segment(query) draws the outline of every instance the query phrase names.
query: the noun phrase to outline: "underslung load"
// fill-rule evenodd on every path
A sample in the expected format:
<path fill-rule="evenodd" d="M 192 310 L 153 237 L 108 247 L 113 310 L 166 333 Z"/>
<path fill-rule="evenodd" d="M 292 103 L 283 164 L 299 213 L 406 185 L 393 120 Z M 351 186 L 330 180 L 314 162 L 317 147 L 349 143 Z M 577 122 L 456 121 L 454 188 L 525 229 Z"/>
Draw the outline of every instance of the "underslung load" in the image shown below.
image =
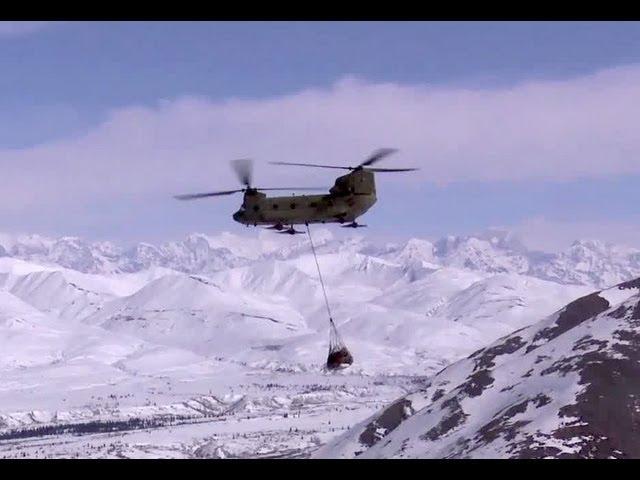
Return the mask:
<path fill-rule="evenodd" d="M 326 365 L 327 370 L 334 370 L 340 368 L 345 368 L 353 363 L 353 358 L 341 337 L 333 320 L 319 264 L 308 224 L 306 224 L 307 230 L 319 277 L 324 297 L 326 307 L 329 318 L 330 337 L 329 340 L 329 349 Z"/>
<path fill-rule="evenodd" d="M 332 319 L 330 317 L 330 335 L 329 352 L 326 364 L 327 369 L 332 370 L 345 367 L 353 363 L 353 358 L 343 341 Z"/>

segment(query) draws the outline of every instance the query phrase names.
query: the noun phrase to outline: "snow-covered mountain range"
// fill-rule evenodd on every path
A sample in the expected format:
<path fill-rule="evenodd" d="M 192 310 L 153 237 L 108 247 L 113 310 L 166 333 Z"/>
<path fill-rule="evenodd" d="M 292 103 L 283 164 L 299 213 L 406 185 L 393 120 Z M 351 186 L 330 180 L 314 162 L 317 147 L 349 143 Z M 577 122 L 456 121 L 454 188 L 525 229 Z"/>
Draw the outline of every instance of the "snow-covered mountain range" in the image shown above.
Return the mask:
<path fill-rule="evenodd" d="M 328 230 L 319 230 L 315 235 L 324 252 L 350 252 L 382 258 L 404 266 L 451 267 L 485 273 L 513 273 L 527 275 L 560 283 L 604 287 L 615 284 L 640 273 L 640 249 L 620 246 L 595 240 L 577 240 L 567 250 L 557 253 L 547 253 L 528 250 L 513 234 L 503 231 L 491 230 L 475 236 L 448 236 L 435 241 L 414 238 L 399 244 L 377 244 L 359 237 L 336 240 Z M 258 260 L 271 259 L 286 260 L 308 250 L 308 241 L 296 238 L 286 244 L 273 238 L 271 233 L 262 232 L 257 236 L 240 236 L 225 232 L 217 235 L 192 234 L 181 241 L 166 242 L 158 246 L 142 242 L 126 249 L 111 242 L 91 242 L 75 237 L 50 238 L 37 235 L 14 235 L 0 234 L 0 257 L 6 256 L 46 265 L 56 265 L 86 273 L 103 274 L 136 272 L 154 267 L 163 267 L 186 273 L 203 274 L 249 264 Z"/>
<path fill-rule="evenodd" d="M 270 452 L 310 452 L 337 434 L 335 418 L 343 414 L 340 428 L 348 428 L 412 387 L 416 379 L 427 377 L 478 349 L 559 310 L 569 302 L 592 291 L 640 276 L 640 250 L 591 241 L 577 241 L 564 253 L 529 252 L 512 234 L 494 231 L 471 237 L 447 237 L 434 242 L 416 238 L 395 244 L 378 242 L 359 236 L 335 238 L 328 229 L 314 229 L 314 238 L 336 323 L 356 360 L 348 370 L 329 375 L 322 371 L 328 343 L 327 315 L 308 238 L 261 231 L 258 235 L 194 234 L 183 240 L 154 245 L 143 243 L 125 248 L 109 242 L 88 242 L 75 237 L 49 238 L 33 235 L 0 235 L 0 378 L 0 454 L 4 440 L 33 435 L 38 429 L 99 428 L 105 421 L 164 422 L 170 413 L 173 422 L 199 422 L 211 415 L 225 415 L 224 445 L 192 426 L 184 426 L 184 439 L 167 449 L 185 456 L 254 456 L 256 444 Z M 263 422 L 251 423 L 255 437 L 240 444 L 233 423 L 247 412 L 263 419 L 274 415 L 291 428 L 304 428 L 305 434 L 267 430 Z M 142 455 L 133 439 L 120 455 Z M 62 456 L 69 452 L 66 439 L 59 448 Z M 156 440 L 166 447 L 167 437 Z M 298 417 L 287 415 L 297 409 Z"/>

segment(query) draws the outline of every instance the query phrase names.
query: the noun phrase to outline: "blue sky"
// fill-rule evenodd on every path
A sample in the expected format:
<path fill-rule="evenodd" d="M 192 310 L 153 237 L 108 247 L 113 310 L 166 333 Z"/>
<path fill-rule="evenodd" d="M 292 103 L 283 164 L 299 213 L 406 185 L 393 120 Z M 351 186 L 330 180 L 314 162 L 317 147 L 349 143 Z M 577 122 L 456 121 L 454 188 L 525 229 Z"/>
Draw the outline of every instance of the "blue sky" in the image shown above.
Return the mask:
<path fill-rule="evenodd" d="M 248 154 L 257 158 L 357 163 L 366 152 L 381 146 L 398 146 L 402 151 L 387 163 L 422 167 L 420 178 L 378 177 L 379 202 L 364 219 L 374 235 L 391 236 L 462 234 L 498 225 L 537 235 L 538 244 L 553 249 L 573 237 L 596 236 L 637 246 L 639 152 L 628 125 L 635 120 L 633 102 L 640 100 L 631 80 L 640 77 L 640 23 L 631 22 L 69 22 L 32 25 L 0 24 L 0 100 L 0 167 L 6 171 L 0 230 L 131 240 L 175 238 L 192 231 L 242 230 L 229 217 L 239 199 L 183 204 L 169 198 L 175 192 L 234 187 L 226 166 L 227 156 Z M 291 180 L 331 184 L 326 172 L 273 172 L 262 167 L 263 179 L 273 185 Z M 331 129 L 331 114 L 339 118 L 343 127 L 338 136 Z M 165 142 L 158 140 L 164 131 L 183 133 Z M 281 131 L 273 131 L 273 119 L 283 119 Z"/>

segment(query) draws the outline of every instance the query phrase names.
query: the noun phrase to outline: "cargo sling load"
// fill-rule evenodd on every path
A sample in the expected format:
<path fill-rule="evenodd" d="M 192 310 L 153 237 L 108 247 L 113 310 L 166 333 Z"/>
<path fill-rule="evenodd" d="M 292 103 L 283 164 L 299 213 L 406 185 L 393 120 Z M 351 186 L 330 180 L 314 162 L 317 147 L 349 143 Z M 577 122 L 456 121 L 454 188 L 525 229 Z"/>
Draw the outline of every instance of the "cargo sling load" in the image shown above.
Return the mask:
<path fill-rule="evenodd" d="M 330 335 L 329 352 L 326 364 L 327 369 L 331 370 L 348 366 L 353 363 L 353 358 L 343 341 L 332 319 L 330 317 Z"/>
<path fill-rule="evenodd" d="M 306 227 L 319 276 L 329 320 L 330 337 L 329 338 L 329 350 L 326 365 L 327 370 L 334 370 L 340 368 L 345 368 L 353 363 L 353 357 L 347 348 L 339 333 L 333 320 L 319 264 L 308 223 Z"/>

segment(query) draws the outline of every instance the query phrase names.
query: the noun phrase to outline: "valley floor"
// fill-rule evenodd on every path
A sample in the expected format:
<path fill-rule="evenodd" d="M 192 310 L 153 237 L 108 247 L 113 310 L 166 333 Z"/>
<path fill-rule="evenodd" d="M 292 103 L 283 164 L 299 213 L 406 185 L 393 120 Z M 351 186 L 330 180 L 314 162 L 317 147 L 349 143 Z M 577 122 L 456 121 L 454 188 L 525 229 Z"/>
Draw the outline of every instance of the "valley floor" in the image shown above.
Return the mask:
<path fill-rule="evenodd" d="M 80 390 L 67 390 L 61 403 L 69 405 L 66 411 L 41 409 L 2 416 L 5 427 L 0 432 L 0 458 L 260 458 L 307 457 L 323 444 L 369 416 L 394 399 L 418 387 L 420 377 L 392 376 L 370 376 L 350 374 L 347 370 L 335 373 L 313 372 L 304 373 L 249 371 L 242 373 L 231 368 L 224 376 L 211 379 L 204 377 L 187 381 L 158 377 L 133 389 L 131 384 L 87 386 Z M 27 392 L 15 392 L 17 400 Z M 44 407 L 52 401 L 40 401 Z"/>

